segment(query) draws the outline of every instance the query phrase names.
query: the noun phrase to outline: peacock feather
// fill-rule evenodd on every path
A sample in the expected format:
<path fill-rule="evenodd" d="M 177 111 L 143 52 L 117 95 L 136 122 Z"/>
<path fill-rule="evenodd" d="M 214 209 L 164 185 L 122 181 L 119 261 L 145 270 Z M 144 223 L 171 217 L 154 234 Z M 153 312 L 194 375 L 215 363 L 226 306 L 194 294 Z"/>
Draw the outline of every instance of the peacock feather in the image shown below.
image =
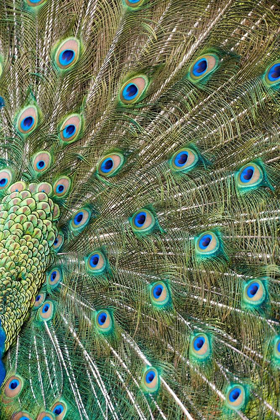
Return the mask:
<path fill-rule="evenodd" d="M 124 420 L 275 419 L 280 417 L 280 255 L 279 249 L 280 183 L 280 34 L 280 6 L 278 0 L 2 0 L 0 4 L 0 398 L 0 420 Z"/>

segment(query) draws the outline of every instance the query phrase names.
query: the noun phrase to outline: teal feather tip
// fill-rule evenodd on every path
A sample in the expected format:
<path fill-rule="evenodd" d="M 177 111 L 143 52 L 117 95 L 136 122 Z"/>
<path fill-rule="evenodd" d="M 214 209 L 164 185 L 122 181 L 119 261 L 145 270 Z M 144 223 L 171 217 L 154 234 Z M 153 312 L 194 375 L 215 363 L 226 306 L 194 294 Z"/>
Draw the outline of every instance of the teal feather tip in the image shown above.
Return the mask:
<path fill-rule="evenodd" d="M 88 256 L 84 258 L 86 266 L 86 271 L 90 274 L 98 276 L 103 274 L 108 270 L 109 266 L 107 258 L 105 254 L 102 250 L 97 249 L 97 250 L 92 251 Z"/>
<path fill-rule="evenodd" d="M 248 402 L 249 398 L 249 391 L 248 386 L 243 385 L 239 384 L 231 384 L 233 385 L 229 386 L 226 392 L 226 398 L 225 403 L 227 408 L 231 410 L 244 410 Z"/>
<path fill-rule="evenodd" d="M 158 310 L 170 308 L 172 307 L 172 301 L 171 292 L 168 283 L 168 281 L 164 280 L 166 281 L 159 281 L 155 282 L 150 285 L 149 284 L 149 289 L 150 299 L 153 307 Z"/>
<path fill-rule="evenodd" d="M 266 171 L 264 165 L 260 159 L 250 162 L 243 166 L 237 171 L 235 175 L 235 179 L 236 185 L 240 193 L 245 193 L 254 190 L 258 189 L 260 187 L 267 187 L 273 190 L 273 188 L 268 179 Z"/>
<path fill-rule="evenodd" d="M 213 258 L 224 253 L 223 245 L 220 232 L 216 231 L 205 231 L 195 238 L 195 252 L 197 257 L 202 259 L 207 258 Z"/>
<path fill-rule="evenodd" d="M 210 358 L 212 354 L 212 342 L 211 335 L 209 334 L 201 333 L 197 333 L 193 335 L 192 335 L 190 340 L 189 355 L 191 360 L 198 362 L 205 362 L 210 359 Z"/>
<path fill-rule="evenodd" d="M 153 367 L 146 367 L 143 372 L 141 382 L 141 386 L 142 390 L 146 393 L 152 394 L 156 394 L 159 391 L 160 387 L 160 375 L 159 370 Z"/>
<path fill-rule="evenodd" d="M 243 285 L 242 302 L 242 306 L 251 309 L 257 309 L 261 307 L 267 301 L 268 297 L 267 283 L 266 279 L 260 279 L 256 278 L 244 283 Z"/>

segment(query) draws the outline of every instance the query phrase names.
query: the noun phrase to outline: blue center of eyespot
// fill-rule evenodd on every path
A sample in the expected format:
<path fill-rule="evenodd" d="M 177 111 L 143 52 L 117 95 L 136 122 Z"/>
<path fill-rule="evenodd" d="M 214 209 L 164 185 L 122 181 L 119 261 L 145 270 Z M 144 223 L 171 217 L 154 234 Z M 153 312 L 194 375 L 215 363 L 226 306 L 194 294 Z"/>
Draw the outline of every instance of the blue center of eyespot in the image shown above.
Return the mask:
<path fill-rule="evenodd" d="M 250 284 L 250 285 L 247 290 L 247 294 L 249 298 L 253 298 L 256 294 L 258 292 L 259 288 L 260 287 L 258 283 L 254 283 Z"/>
<path fill-rule="evenodd" d="M 51 282 L 55 281 L 55 280 L 57 276 L 57 271 L 53 271 L 51 274 L 50 278 Z"/>
<path fill-rule="evenodd" d="M 60 193 L 59 194 L 63 193 L 64 189 L 65 189 L 64 185 L 60 184 L 56 187 L 56 193 Z"/>
<path fill-rule="evenodd" d="M 278 352 L 279 354 L 280 352 L 280 339 L 279 339 L 276 347 Z"/>
<path fill-rule="evenodd" d="M 208 66 L 207 59 L 203 58 L 202 58 L 196 62 L 193 68 L 193 73 L 195 76 L 199 76 L 203 75 L 206 71 Z"/>
<path fill-rule="evenodd" d="M 36 4 L 36 3 L 40 3 L 42 1 L 40 0 L 29 0 L 30 2 Z"/>
<path fill-rule="evenodd" d="M 199 243 L 199 247 L 204 250 L 207 248 L 212 240 L 212 236 L 208 234 L 206 235 L 205 235 L 200 239 Z"/>
<path fill-rule="evenodd" d="M 197 351 L 199 351 L 203 346 L 205 342 L 205 338 L 202 336 L 198 336 L 200 337 L 195 338 L 194 343 L 194 349 Z"/>
<path fill-rule="evenodd" d="M 99 314 L 98 319 L 99 326 L 100 324 L 101 326 L 104 325 L 105 321 L 106 323 L 107 318 L 107 314 L 103 312 L 104 313 Z"/>
<path fill-rule="evenodd" d="M 75 125 L 71 124 L 69 125 L 68 125 L 64 128 L 63 132 L 63 136 L 64 138 L 68 138 L 72 137 L 75 133 L 76 132 L 76 128 Z"/>
<path fill-rule="evenodd" d="M 43 416 L 45 417 L 41 420 L 51 420 L 49 416 Z"/>
<path fill-rule="evenodd" d="M 277 63 L 273 65 L 269 71 L 268 75 L 268 79 L 273 82 L 278 81 L 276 80 L 280 79 L 280 63 Z"/>
<path fill-rule="evenodd" d="M 31 420 L 26 417 L 27 416 L 22 416 L 21 418 L 20 416 L 20 420 Z"/>
<path fill-rule="evenodd" d="M 83 214 L 84 213 L 80 212 L 74 217 L 74 224 L 77 225 L 78 225 L 82 222 L 83 218 Z"/>
<path fill-rule="evenodd" d="M 238 388 L 236 388 L 232 390 L 229 395 L 229 399 L 231 402 L 235 402 L 237 400 L 241 393 L 241 390 Z"/>
<path fill-rule="evenodd" d="M 39 160 L 41 161 L 37 162 L 37 166 L 36 164 L 37 169 L 41 170 L 42 169 L 46 166 L 44 161 L 43 160 Z"/>
<path fill-rule="evenodd" d="M 27 116 L 29 117 L 24 118 L 21 123 L 20 125 L 22 130 L 26 131 L 30 129 L 34 124 L 34 118 L 31 116 Z"/>
<path fill-rule="evenodd" d="M 253 166 L 249 166 L 245 168 L 244 168 L 242 172 L 241 173 L 240 178 L 241 182 L 246 183 L 247 183 L 252 179 L 255 169 Z"/>
<path fill-rule="evenodd" d="M 46 304 L 43 308 L 43 310 L 41 310 L 45 313 L 48 312 L 49 308 L 50 308 L 49 304 Z"/>
<path fill-rule="evenodd" d="M 0 96 L 0 108 L 4 107 L 5 106 L 5 102 L 4 98 Z"/>
<path fill-rule="evenodd" d="M 58 238 L 56 238 L 54 242 L 54 246 L 56 246 L 58 243 Z"/>
<path fill-rule="evenodd" d="M 144 224 L 146 220 L 146 214 L 145 212 L 141 212 L 137 214 L 134 219 L 134 224 L 135 222 L 136 227 L 143 227 Z"/>
<path fill-rule="evenodd" d="M 178 167 L 182 167 L 183 166 L 187 163 L 188 157 L 189 156 L 188 152 L 184 151 L 182 151 L 177 154 L 174 160 L 174 164 Z"/>
<path fill-rule="evenodd" d="M 53 411 L 54 414 L 56 415 L 60 415 L 63 411 L 64 409 L 62 405 L 58 405 Z"/>
<path fill-rule="evenodd" d="M 138 92 L 139 91 L 137 86 L 133 83 L 129 83 L 128 86 L 127 84 L 123 90 L 123 96 L 125 100 L 132 100 L 137 96 Z"/>
<path fill-rule="evenodd" d="M 146 382 L 150 384 L 154 379 L 156 375 L 155 374 L 153 371 L 149 371 L 146 375 Z"/>
<path fill-rule="evenodd" d="M 63 51 L 62 51 L 59 56 L 59 63 L 64 66 L 70 65 L 73 61 L 75 57 L 75 52 L 72 50 L 67 49 Z"/>
<path fill-rule="evenodd" d="M 155 299 L 159 299 L 161 295 L 163 290 L 163 286 L 162 285 L 158 285 L 154 287 L 153 291 L 153 295 Z"/>
<path fill-rule="evenodd" d="M 41 299 L 41 295 L 38 295 L 35 300 L 37 302 Z"/>
<path fill-rule="evenodd" d="M 19 381 L 15 379 L 11 381 L 9 385 L 9 387 L 11 390 L 15 390 L 18 386 L 19 385 Z"/>
<path fill-rule="evenodd" d="M 0 181 L 0 186 L 3 187 L 8 183 L 8 179 L 6 178 L 1 178 Z"/>
<path fill-rule="evenodd" d="M 101 170 L 106 173 L 111 171 L 112 167 L 113 169 L 114 164 L 113 160 L 110 158 L 108 158 L 104 160 L 101 165 Z"/>
<path fill-rule="evenodd" d="M 93 254 L 95 255 L 91 256 L 90 261 L 90 266 L 94 268 L 98 265 L 100 257 L 98 254 Z"/>
<path fill-rule="evenodd" d="M 129 0 L 129 3 L 136 4 L 141 0 Z"/>

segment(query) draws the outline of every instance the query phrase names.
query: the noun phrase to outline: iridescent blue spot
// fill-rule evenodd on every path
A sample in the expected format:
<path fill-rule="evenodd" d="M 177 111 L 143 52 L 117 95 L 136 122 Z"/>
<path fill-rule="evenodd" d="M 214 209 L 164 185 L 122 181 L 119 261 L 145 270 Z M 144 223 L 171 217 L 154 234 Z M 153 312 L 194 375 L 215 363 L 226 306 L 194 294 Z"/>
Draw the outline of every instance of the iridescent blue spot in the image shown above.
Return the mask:
<path fill-rule="evenodd" d="M 274 82 L 280 79 L 280 63 L 275 63 L 270 69 L 268 73 L 268 79 L 272 82 Z"/>
<path fill-rule="evenodd" d="M 153 291 L 153 295 L 155 299 L 159 299 L 161 295 L 163 290 L 163 286 L 162 285 L 158 285 L 154 287 Z"/>
<path fill-rule="evenodd" d="M 49 312 L 48 311 L 50 307 L 50 305 L 49 304 L 45 304 L 42 310 L 43 313 Z"/>
<path fill-rule="evenodd" d="M 156 375 L 155 374 L 153 371 L 149 371 L 146 375 L 146 381 L 147 383 L 151 383 L 154 379 Z"/>
<path fill-rule="evenodd" d="M 100 314 L 99 313 L 98 320 L 99 325 L 101 325 L 101 326 L 105 323 L 107 319 L 107 314 L 103 312 Z"/>
<path fill-rule="evenodd" d="M 46 166 L 44 161 L 42 160 L 41 160 L 37 162 L 36 166 L 38 170 L 40 170 L 44 168 Z"/>
<path fill-rule="evenodd" d="M 59 406 L 56 406 L 54 410 L 53 409 L 53 413 L 56 415 L 60 415 L 64 410 L 64 407 L 61 405 L 57 405 Z"/>
<path fill-rule="evenodd" d="M 56 238 L 54 242 L 54 246 L 56 246 L 58 243 L 58 238 Z"/>
<path fill-rule="evenodd" d="M 277 350 L 280 354 L 280 340 L 278 340 L 277 346 Z"/>
<path fill-rule="evenodd" d="M 0 187 L 4 187 L 8 182 L 8 179 L 6 178 L 1 178 L 0 181 Z"/>
<path fill-rule="evenodd" d="M 82 222 L 83 218 L 83 212 L 79 212 L 74 218 L 74 224 L 77 225 L 78 225 Z"/>
<path fill-rule="evenodd" d="M 59 62 L 62 66 L 66 66 L 72 63 L 75 57 L 75 52 L 72 50 L 67 49 L 63 51 L 62 51 L 59 56 Z"/>
<path fill-rule="evenodd" d="M 143 227 L 144 224 L 146 220 L 146 214 L 145 212 L 141 212 L 139 213 L 135 216 L 134 221 L 135 225 L 140 228 Z"/>
<path fill-rule="evenodd" d="M 21 123 L 20 125 L 22 130 L 24 131 L 28 131 L 34 124 L 34 118 L 31 116 L 24 118 Z"/>
<path fill-rule="evenodd" d="M 68 125 L 64 128 L 63 133 L 63 137 L 65 138 L 69 138 L 73 136 L 76 132 L 76 128 L 75 125 L 71 124 L 69 125 Z"/>
<path fill-rule="evenodd" d="M 193 73 L 195 76 L 199 76 L 203 75 L 206 71 L 208 66 L 207 60 L 204 58 L 202 58 L 196 62 L 193 68 Z"/>
<path fill-rule="evenodd" d="M 37 302 L 41 299 L 41 295 L 37 295 L 35 301 Z"/>
<path fill-rule="evenodd" d="M 50 279 L 52 282 L 55 281 L 57 275 L 57 271 L 53 271 L 50 277 Z"/>
<path fill-rule="evenodd" d="M 181 167 L 185 165 L 188 159 L 189 153 L 185 151 L 182 151 L 177 154 L 174 160 L 174 164 L 178 167 Z"/>
<path fill-rule="evenodd" d="M 127 84 L 123 90 L 123 96 L 125 100 L 132 100 L 137 96 L 138 92 L 138 87 L 133 83 L 129 83 L 128 86 Z"/>
<path fill-rule="evenodd" d="M 202 336 L 198 336 L 200 337 L 195 338 L 194 343 L 194 349 L 197 351 L 199 351 L 203 346 L 205 342 L 205 338 Z"/>
<path fill-rule="evenodd" d="M 64 185 L 60 184 L 58 185 L 57 185 L 56 189 L 56 193 L 60 194 L 63 193 L 64 189 L 65 189 Z"/>
<path fill-rule="evenodd" d="M 248 183 L 252 178 L 255 170 L 253 166 L 246 166 L 248 167 L 244 168 L 240 176 L 240 178 L 241 182 L 246 183 Z"/>
<path fill-rule="evenodd" d="M 247 289 L 247 294 L 249 298 L 253 298 L 259 289 L 259 284 L 257 283 L 252 283 Z"/>
<path fill-rule="evenodd" d="M 0 96 L 0 108 L 4 107 L 5 106 L 5 102 L 3 97 Z"/>
<path fill-rule="evenodd" d="M 48 416 L 44 416 L 42 420 L 50 420 L 52 419 Z"/>
<path fill-rule="evenodd" d="M 9 387 L 11 390 L 15 390 L 19 385 L 19 381 L 16 379 L 15 379 L 11 381 L 9 385 Z"/>
<path fill-rule="evenodd" d="M 209 245 L 212 239 L 212 236 L 208 234 L 206 235 L 205 235 L 201 238 L 199 242 L 199 246 L 200 248 L 205 250 Z"/>
<path fill-rule="evenodd" d="M 235 402 L 237 400 L 241 393 L 241 390 L 238 388 L 236 388 L 232 390 L 229 395 L 229 399 L 231 402 Z"/>
<path fill-rule="evenodd" d="M 98 264 L 100 257 L 98 254 L 94 254 L 90 259 L 90 263 L 89 261 L 91 267 L 95 268 Z"/>
<path fill-rule="evenodd" d="M 102 163 L 101 166 L 101 168 L 102 172 L 106 173 L 110 172 L 113 167 L 114 163 L 112 159 L 110 158 L 105 159 Z"/>

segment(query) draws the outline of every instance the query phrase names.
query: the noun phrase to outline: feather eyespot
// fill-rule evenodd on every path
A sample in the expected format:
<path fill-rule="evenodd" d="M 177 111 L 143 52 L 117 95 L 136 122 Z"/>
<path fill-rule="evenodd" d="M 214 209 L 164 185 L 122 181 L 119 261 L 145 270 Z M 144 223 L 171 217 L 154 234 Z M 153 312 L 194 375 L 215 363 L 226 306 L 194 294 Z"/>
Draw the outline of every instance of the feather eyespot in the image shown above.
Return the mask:
<path fill-rule="evenodd" d="M 243 300 L 244 302 L 254 306 L 260 306 L 266 299 L 267 295 L 264 283 L 260 280 L 258 279 L 254 279 L 244 284 L 243 293 Z"/>
<path fill-rule="evenodd" d="M 156 369 L 152 367 L 148 367 L 150 368 L 146 368 L 143 374 L 141 384 L 142 388 L 145 392 L 153 394 L 154 393 L 158 392 L 160 385 L 160 377 L 158 372 L 157 369 Z"/>
<path fill-rule="evenodd" d="M 89 209 L 85 208 L 84 208 L 77 211 L 72 218 L 71 221 L 70 225 L 72 230 L 74 233 L 78 233 L 86 227 L 90 220 L 91 215 L 91 211 Z"/>
<path fill-rule="evenodd" d="M 40 292 L 35 298 L 35 303 L 34 301 L 33 309 L 35 309 L 35 310 L 41 307 L 44 302 L 46 298 L 46 293 L 44 292 Z"/>
<path fill-rule="evenodd" d="M 26 190 L 27 187 L 25 182 L 21 181 L 19 181 L 11 185 L 10 186 L 8 190 L 8 192 L 9 194 L 15 192 L 20 192 L 24 190 Z"/>
<path fill-rule="evenodd" d="M 14 413 L 11 418 L 13 420 L 33 420 L 33 416 L 32 418 L 31 416 L 28 412 L 24 411 L 19 411 L 21 412 Z"/>
<path fill-rule="evenodd" d="M 59 137 L 62 142 L 66 144 L 72 143 L 78 139 L 82 129 L 83 121 L 82 116 L 78 114 L 71 114 L 62 122 L 59 128 Z"/>
<path fill-rule="evenodd" d="M 12 181 L 12 175 L 11 171 L 7 169 L 4 169 L 0 171 L 0 191 L 3 190 L 4 190 L 9 187 Z"/>
<path fill-rule="evenodd" d="M 7 398 L 12 399 L 19 396 L 22 390 L 23 386 L 23 381 L 21 377 L 17 375 L 14 375 L 10 377 L 5 384 L 4 389 L 4 393 Z"/>
<path fill-rule="evenodd" d="M 67 413 L 67 407 L 65 403 L 61 401 L 58 401 L 53 405 L 51 410 L 55 416 L 56 420 L 63 420 L 65 416 Z"/>
<path fill-rule="evenodd" d="M 54 195 L 55 196 L 59 198 L 62 198 L 68 195 L 70 191 L 71 186 L 71 182 L 70 178 L 66 176 L 62 176 L 56 181 L 53 187 Z"/>
<path fill-rule="evenodd" d="M 209 231 L 202 233 L 196 240 L 195 246 L 195 250 L 198 255 L 208 257 L 213 256 L 220 250 L 221 244 L 219 237 L 213 232 Z"/>
<path fill-rule="evenodd" d="M 25 108 L 19 113 L 19 114 L 16 125 L 18 130 L 21 135 L 26 136 L 32 133 L 36 128 L 38 124 L 39 120 L 38 111 L 36 107 L 34 106 L 29 106 Z"/>
<path fill-rule="evenodd" d="M 138 211 L 132 216 L 132 217 L 130 221 L 132 228 L 132 230 L 136 233 L 147 234 L 151 233 L 156 224 L 156 220 L 152 212 L 146 209 L 142 209 Z"/>
<path fill-rule="evenodd" d="M 62 232 L 59 232 L 56 238 L 55 239 L 53 246 L 54 251 L 57 252 L 61 249 L 64 243 L 64 236 Z"/>
<path fill-rule="evenodd" d="M 150 297 L 152 302 L 155 307 L 160 308 L 164 308 L 169 304 L 171 299 L 171 295 L 167 285 L 166 286 L 165 282 L 160 281 L 155 283 L 154 282 L 151 286 L 150 291 Z"/>
<path fill-rule="evenodd" d="M 124 0 L 125 5 L 131 8 L 137 8 L 145 1 L 143 0 Z"/>
<path fill-rule="evenodd" d="M 38 313 L 39 319 L 43 321 L 49 321 L 53 318 L 54 312 L 54 306 L 52 301 L 48 300 L 44 302 L 44 303 L 40 308 L 39 312 Z"/>
<path fill-rule="evenodd" d="M 280 361 L 280 336 L 276 336 L 274 340 L 273 353 L 274 357 L 276 358 L 279 363 Z"/>
<path fill-rule="evenodd" d="M 246 403 L 246 392 L 243 386 L 239 384 L 236 384 L 229 388 L 227 392 L 226 397 L 226 402 L 228 407 L 235 410 L 238 410 L 243 409 Z"/>
<path fill-rule="evenodd" d="M 97 311 L 95 315 L 95 323 L 97 328 L 99 332 L 107 334 L 112 332 L 114 324 L 113 322 L 113 318 L 109 311 L 105 310 L 99 310 L 101 311 Z"/>
<path fill-rule="evenodd" d="M 86 266 L 87 271 L 91 274 L 98 275 L 103 274 L 107 267 L 107 260 L 103 252 L 99 251 L 93 251 L 93 252 L 89 254 L 89 256 L 85 258 Z"/>
<path fill-rule="evenodd" d="M 58 287 L 60 283 L 63 279 L 63 275 L 61 269 L 57 267 L 56 267 L 51 270 L 51 271 L 47 273 L 47 284 L 52 290 Z"/>
<path fill-rule="evenodd" d="M 115 152 L 109 155 L 107 155 L 102 159 L 98 165 L 98 174 L 104 177 L 111 177 L 116 175 L 119 170 L 120 170 L 124 163 L 124 156 L 120 153 Z"/>
<path fill-rule="evenodd" d="M 68 70 L 74 66 L 77 62 L 79 58 L 80 54 L 80 48 L 81 50 L 80 42 L 78 39 L 74 38 L 68 38 L 60 43 L 56 50 L 54 57 L 54 61 L 55 65 L 59 70 L 64 70 L 62 71 Z"/>
<path fill-rule="evenodd" d="M 41 182 L 43 183 L 40 183 L 36 186 L 35 191 L 36 193 L 40 193 L 41 192 L 47 194 L 49 197 L 52 194 L 53 190 L 51 184 L 50 184 L 46 182 Z"/>
<path fill-rule="evenodd" d="M 196 359 L 203 361 L 207 359 L 210 355 L 211 350 L 210 346 L 210 342 L 208 336 L 204 334 L 199 333 L 192 337 L 191 341 L 190 352 L 190 356 L 194 357 Z"/>
<path fill-rule="evenodd" d="M 244 192 L 258 188 L 266 183 L 266 175 L 264 169 L 258 163 L 252 162 L 243 166 L 236 174 L 236 180 L 237 186 L 240 192 Z"/>
<path fill-rule="evenodd" d="M 33 7 L 39 6 L 43 4 L 46 0 L 26 0 L 26 4 L 27 2 L 28 6 Z"/>
<path fill-rule="evenodd" d="M 266 82 L 269 86 L 273 86 L 279 84 L 280 82 L 280 62 L 278 61 L 269 66 L 265 73 L 264 77 Z"/>
<path fill-rule="evenodd" d="M 203 79 L 211 73 L 217 68 L 219 61 L 219 57 L 215 54 L 205 54 L 207 55 L 200 56 L 194 63 L 191 67 L 189 73 L 190 78 L 193 82 L 197 82 Z"/>
<path fill-rule="evenodd" d="M 36 172 L 39 174 L 45 173 L 50 167 L 52 160 L 51 156 L 49 152 L 39 152 L 35 154 L 32 159 L 32 166 L 35 172 Z"/>
<path fill-rule="evenodd" d="M 181 149 L 173 155 L 170 161 L 170 168 L 175 172 L 179 172 L 186 173 L 192 170 L 197 165 L 199 161 L 199 157 L 196 151 L 190 148 L 185 148 Z"/>
<path fill-rule="evenodd" d="M 137 102 L 142 98 L 147 89 L 149 82 L 148 83 L 148 78 L 144 75 L 139 75 L 127 81 L 123 86 L 121 90 L 120 97 L 122 103 L 127 105 L 136 103 Z"/>

